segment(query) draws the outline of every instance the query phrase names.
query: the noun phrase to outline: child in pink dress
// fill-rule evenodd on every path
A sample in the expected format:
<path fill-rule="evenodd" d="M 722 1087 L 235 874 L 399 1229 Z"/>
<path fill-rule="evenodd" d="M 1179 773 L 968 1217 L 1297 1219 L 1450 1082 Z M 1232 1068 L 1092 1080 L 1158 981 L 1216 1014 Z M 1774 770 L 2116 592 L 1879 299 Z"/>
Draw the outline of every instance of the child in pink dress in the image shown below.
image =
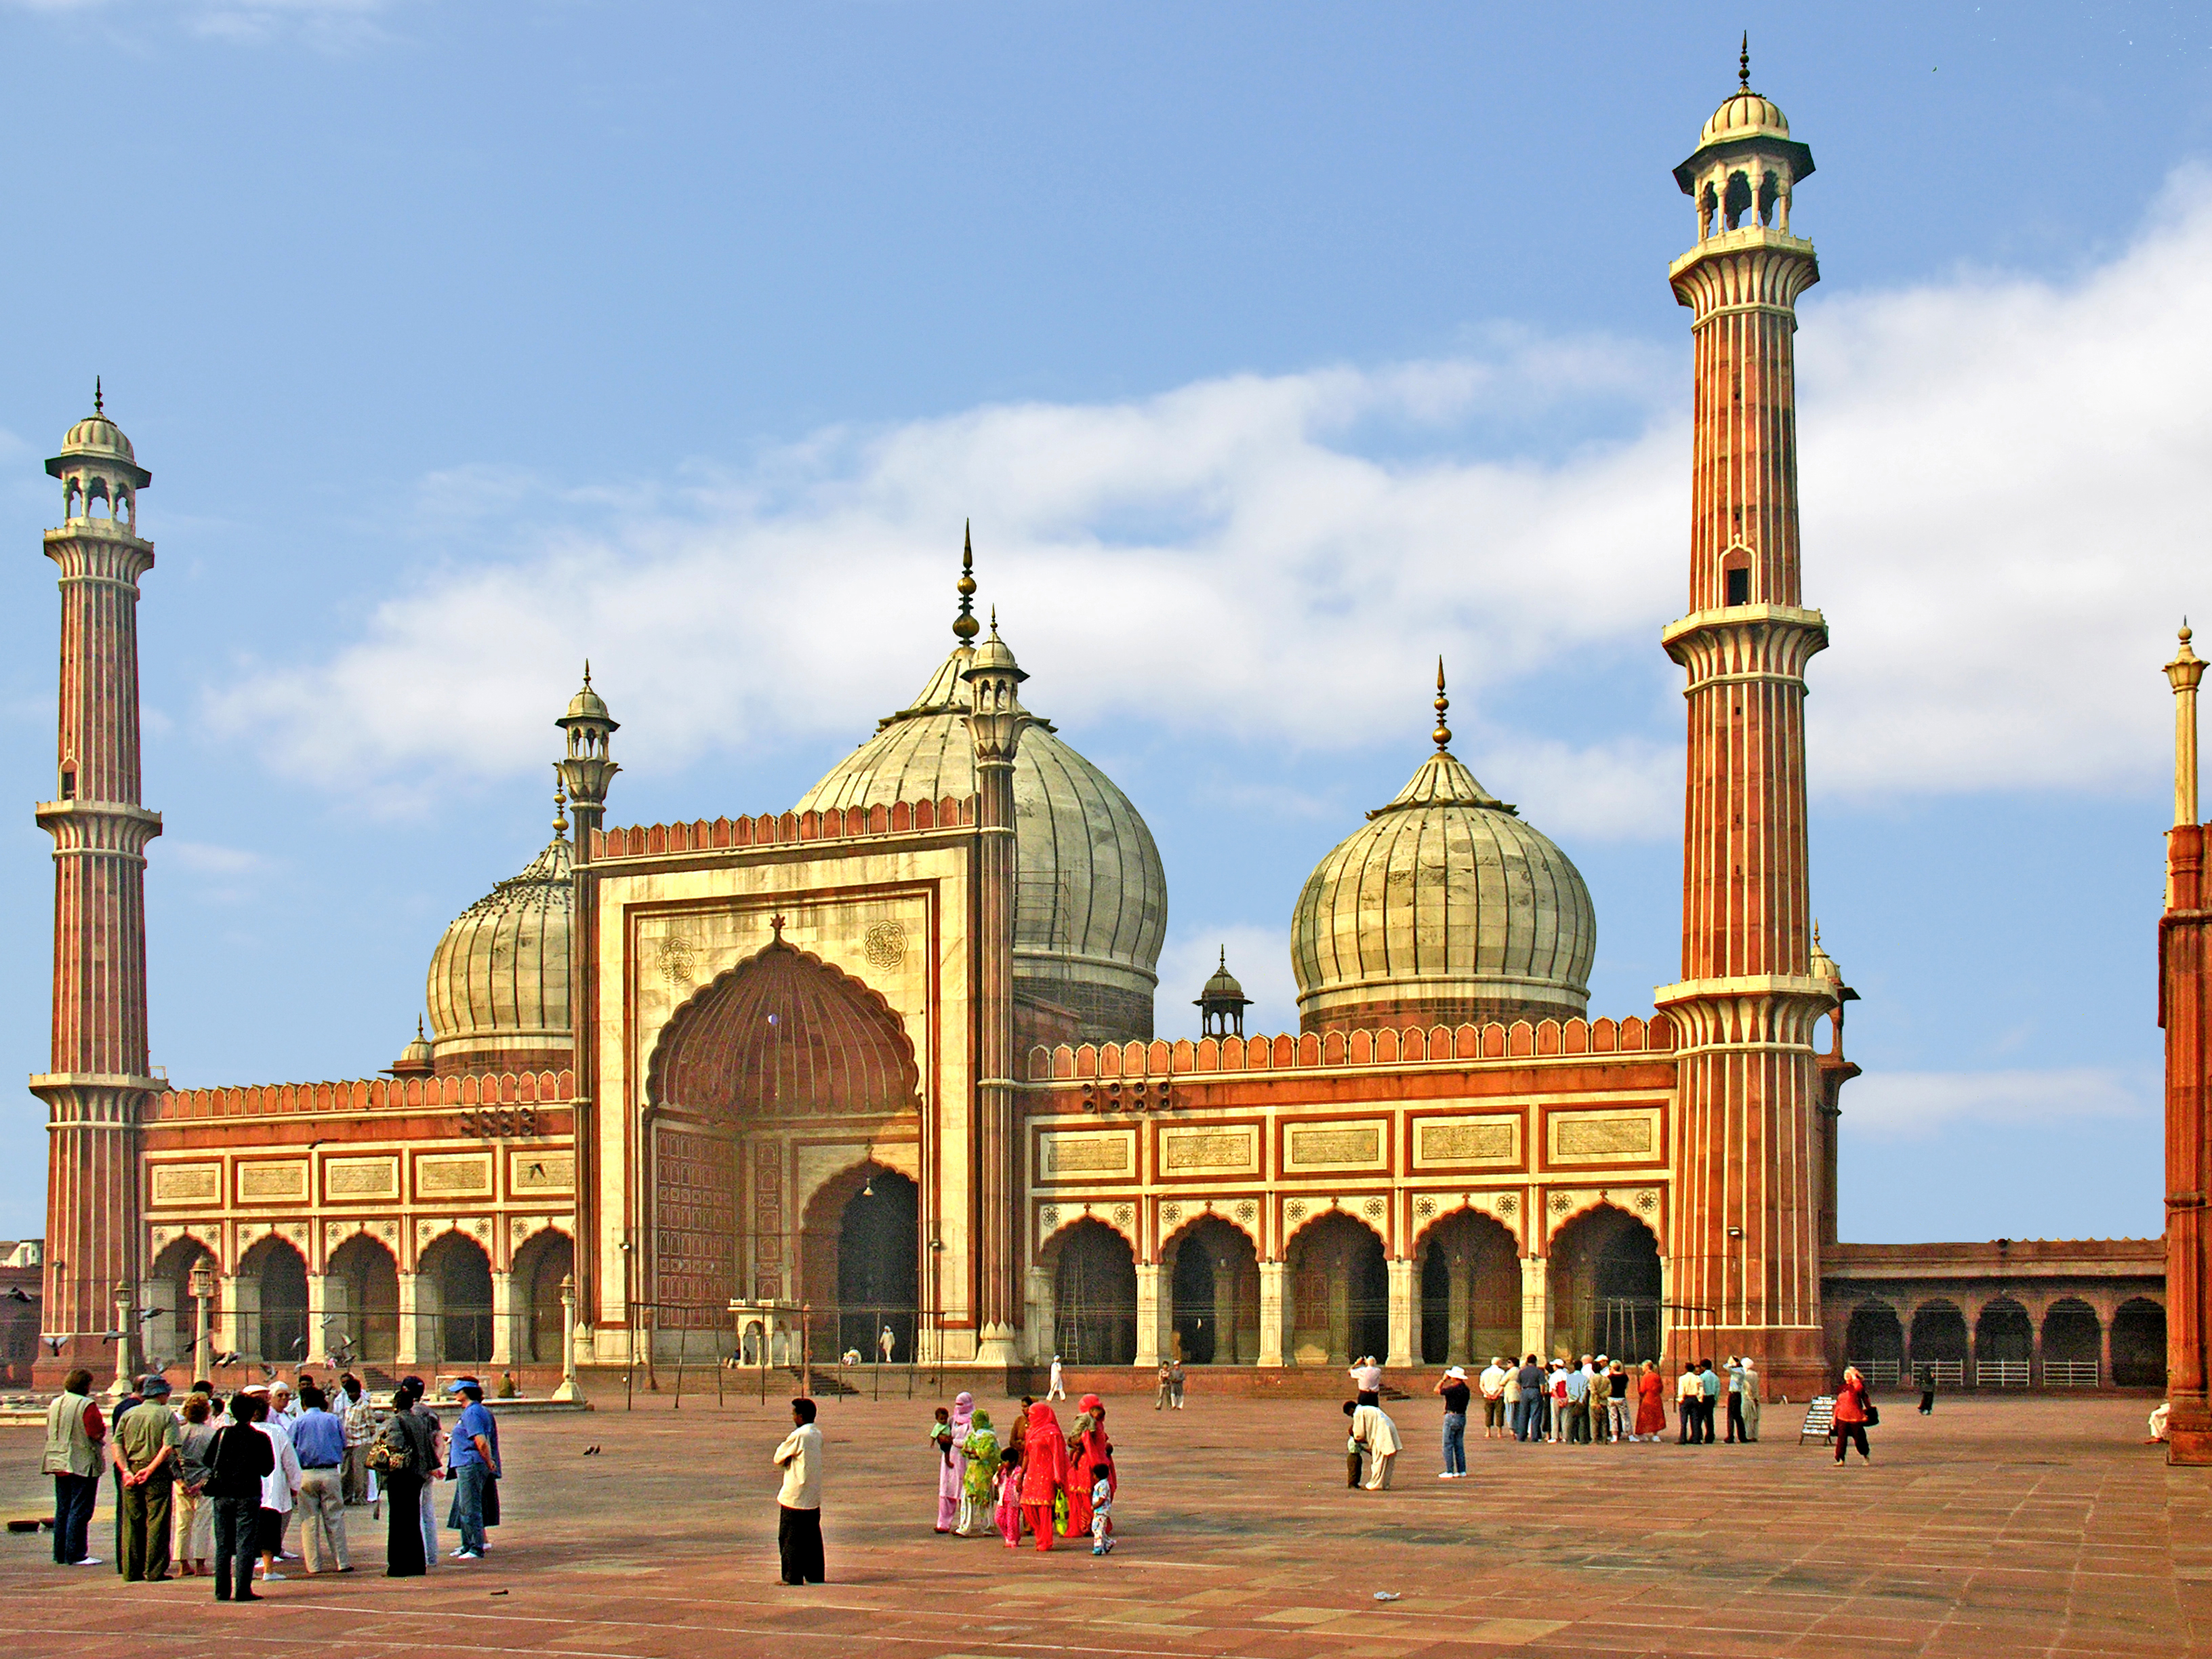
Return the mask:
<path fill-rule="evenodd" d="M 1007 1548 L 1018 1547 L 1023 1531 L 1021 1501 L 1023 1476 L 1021 1444 L 1016 1443 L 1006 1450 L 996 1481 L 994 1516 L 997 1528 Z"/>

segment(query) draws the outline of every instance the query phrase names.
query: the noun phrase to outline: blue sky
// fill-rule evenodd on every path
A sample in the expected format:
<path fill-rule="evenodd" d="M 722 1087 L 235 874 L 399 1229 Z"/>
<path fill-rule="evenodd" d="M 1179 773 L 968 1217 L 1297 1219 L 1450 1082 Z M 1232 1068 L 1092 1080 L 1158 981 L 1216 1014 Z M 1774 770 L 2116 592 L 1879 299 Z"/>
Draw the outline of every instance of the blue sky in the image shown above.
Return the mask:
<path fill-rule="evenodd" d="M 12 718 L 0 832 L 0 1049 L 44 1069 L 51 866 L 29 805 L 51 791 L 55 595 L 37 537 L 58 505 L 40 467 L 100 374 L 155 479 L 141 515 L 160 552 L 142 610 L 149 802 L 167 815 L 149 876 L 155 1058 L 182 1085 L 368 1075 L 409 1037 L 442 924 L 544 841 L 551 727 L 586 652 L 623 723 L 615 822 L 780 809 L 923 680 L 940 653 L 963 518 L 1039 708 L 1124 785 L 1159 836 L 1173 893 L 1160 1024 L 1172 1034 L 1221 941 L 1273 1026 L 1295 1022 L 1283 939 L 1304 873 L 1418 763 L 1434 655 L 1452 662 L 1460 753 L 1582 865 L 1601 919 L 1593 1012 L 1634 1013 L 1677 971 L 1680 699 L 1656 633 L 1682 607 L 1688 336 L 1664 277 L 1692 226 L 1668 173 L 1732 82 L 1740 14 L 1706 8 L 1249 7 L 80 3 L 0 5 L 0 134 L 11 161 L 0 301 L 15 322 L 0 424 L 0 697 Z M 1826 275 L 1802 307 L 1807 595 L 1832 621 L 1811 702 L 1816 910 L 1853 984 L 1842 1224 L 1856 1239 L 2148 1234 L 2160 1224 L 2153 953 L 2170 712 L 2158 669 L 2181 611 L 2212 608 L 2201 550 L 2212 485 L 2212 32 L 2179 6 L 1785 8 L 1757 23 L 1753 73 L 1820 161 L 1796 206 Z M 43 1118 L 27 1094 L 0 1121 L 0 1233 L 40 1226 Z"/>

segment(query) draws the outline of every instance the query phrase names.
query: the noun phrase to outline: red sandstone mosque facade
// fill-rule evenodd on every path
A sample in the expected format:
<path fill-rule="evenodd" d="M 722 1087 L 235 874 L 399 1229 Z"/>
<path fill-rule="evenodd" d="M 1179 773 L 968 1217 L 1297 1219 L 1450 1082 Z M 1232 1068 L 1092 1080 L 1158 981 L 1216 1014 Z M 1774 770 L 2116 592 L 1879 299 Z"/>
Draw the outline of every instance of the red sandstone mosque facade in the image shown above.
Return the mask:
<path fill-rule="evenodd" d="M 1246 1036 L 1243 994 L 1224 964 L 1199 996 L 1199 1036 L 1156 1033 L 1153 1007 L 1168 898 L 1159 854 L 1136 806 L 1025 704 L 1027 677 L 994 624 L 984 636 L 963 568 L 951 650 L 921 690 L 787 812 L 610 830 L 615 720 L 588 675 L 562 717 L 554 839 L 447 929 L 431 958 L 425 1026 L 385 1077 L 351 1083 L 173 1090 L 150 1073 L 141 884 L 159 817 L 140 804 L 134 605 L 154 548 L 137 536 L 137 495 L 150 477 L 98 405 L 50 464 L 67 504 L 46 549 L 62 568 L 62 706 L 57 798 L 37 810 L 56 842 L 55 1011 L 52 1071 L 32 1080 L 52 1124 L 44 1316 L 49 1365 L 120 1363 L 103 1333 L 136 1328 L 153 1357 L 183 1364 L 195 1344 L 270 1364 L 338 1351 L 369 1365 L 596 1366 L 723 1354 L 788 1358 L 796 1326 L 823 1357 L 860 1348 L 998 1370 L 1044 1362 L 1148 1368 L 1164 1356 L 1288 1372 L 1373 1351 L 1396 1366 L 1551 1350 L 1662 1358 L 1751 1353 L 1775 1393 L 1817 1394 L 1843 1360 L 2106 1383 L 2153 1369 L 2166 1295 L 2160 1242 L 1869 1248 L 1838 1243 L 1834 1193 L 1846 985 L 1811 924 L 1803 709 L 1808 662 L 1829 640 L 1802 590 L 1795 436 L 1794 304 L 1819 271 L 1790 216 L 1813 157 L 1745 76 L 1674 175 L 1696 207 L 1697 242 L 1669 271 L 1696 340 L 1688 607 L 1661 639 L 1687 678 L 1681 974 L 1646 1012 L 1592 1017 L 1586 1004 L 1596 920 L 1573 862 L 1453 755 L 1440 668 L 1433 753 L 1313 872 L 1292 911 L 1301 1031 Z"/>

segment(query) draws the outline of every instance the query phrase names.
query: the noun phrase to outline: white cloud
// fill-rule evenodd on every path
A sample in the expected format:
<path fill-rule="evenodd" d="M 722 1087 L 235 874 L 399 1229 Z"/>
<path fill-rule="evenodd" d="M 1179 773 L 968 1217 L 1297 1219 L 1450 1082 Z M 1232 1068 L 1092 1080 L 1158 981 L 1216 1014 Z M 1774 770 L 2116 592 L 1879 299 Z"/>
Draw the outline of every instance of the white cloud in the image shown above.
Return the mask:
<path fill-rule="evenodd" d="M 1427 663 L 1439 649 L 1451 659 L 1460 746 L 1491 784 L 1557 833 L 1671 836 L 1680 817 L 1679 754 L 1656 633 L 1682 605 L 1687 459 L 1683 358 L 1607 342 L 1505 337 L 1462 360 L 1206 381 L 1127 404 L 999 405 L 874 432 L 828 429 L 732 472 L 557 489 L 531 479 L 431 480 L 423 511 L 459 547 L 487 544 L 466 504 L 490 487 L 549 520 L 536 544 L 447 569 L 385 601 L 357 638 L 311 663 L 259 665 L 208 694 L 216 722 L 255 738 L 278 769 L 400 808 L 464 775 L 543 765 L 549 719 L 589 653 L 636 761 L 667 764 L 791 739 L 848 739 L 920 684 L 943 634 L 958 523 L 975 515 L 981 577 L 1032 678 L 1031 702 L 1054 716 L 1344 752 L 1397 731 L 1418 751 Z M 2114 261 L 2064 284 L 1970 272 L 1908 290 L 1814 296 L 1801 337 L 1807 600 L 1827 611 L 1836 644 L 1812 668 L 1814 788 L 1869 797 L 1995 788 L 2151 787 L 2160 774 L 2167 715 L 2157 670 L 2182 610 L 2212 611 L 2197 546 L 2212 494 L 2212 185 L 2192 173 L 2177 178 L 2148 230 Z M 1632 436 L 1534 459 L 1493 437 L 1522 414 L 1628 402 Z M 1535 684 L 1576 714 L 1571 744 L 1538 714 L 1508 722 L 1486 712 Z"/>
<path fill-rule="evenodd" d="M 112 14 L 136 12 L 174 19 L 191 33 L 253 44 L 287 33 L 323 49 L 349 47 L 382 38 L 378 17 L 393 9 L 393 0 L 182 0 L 182 3 L 157 6 L 131 3 L 131 0 L 4 0 L 11 7 L 35 13 L 106 16 Z"/>
<path fill-rule="evenodd" d="M 1844 1133 L 1893 1140 L 1922 1139 L 1963 1124 L 1985 1125 L 1995 1130 L 2148 1116 L 2150 1110 L 2123 1073 L 2109 1069 L 2084 1067 L 2047 1070 L 2009 1070 L 1970 1073 L 1875 1073 L 1850 1083 L 1841 1098 Z"/>

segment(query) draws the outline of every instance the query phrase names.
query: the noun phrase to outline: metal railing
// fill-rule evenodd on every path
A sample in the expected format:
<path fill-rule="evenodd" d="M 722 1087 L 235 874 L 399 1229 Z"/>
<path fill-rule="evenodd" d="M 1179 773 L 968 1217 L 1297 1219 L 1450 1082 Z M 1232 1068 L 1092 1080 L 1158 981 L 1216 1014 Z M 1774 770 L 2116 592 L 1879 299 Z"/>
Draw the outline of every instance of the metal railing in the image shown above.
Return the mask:
<path fill-rule="evenodd" d="M 2045 1360 L 2042 1366 L 2044 1385 L 2047 1388 L 2096 1388 L 2100 1386 L 2101 1366 L 2098 1361 Z"/>
<path fill-rule="evenodd" d="M 1975 1365 L 1976 1388 L 2025 1389 L 2031 1386 L 2031 1362 L 2026 1359 L 2011 1360 L 1977 1361 Z"/>
<path fill-rule="evenodd" d="M 702 1370 L 712 1371 L 718 1406 L 733 1388 L 768 1398 L 771 1372 L 792 1376 L 804 1393 L 813 1393 L 826 1377 L 836 1381 L 825 1392 L 884 1397 L 886 1388 L 911 1400 L 921 1388 L 941 1397 L 944 1391 L 942 1316 L 907 1307 L 805 1304 L 800 1312 L 800 1334 L 795 1340 L 749 1340 L 728 1305 L 640 1302 L 632 1304 L 624 1382 L 626 1410 L 633 1407 L 636 1391 L 672 1391 L 672 1408 L 680 1409 L 687 1389 L 704 1395 Z M 854 1336 L 867 1341 L 866 1351 L 845 1340 Z"/>
<path fill-rule="evenodd" d="M 1869 1383 L 1894 1385 L 1899 1382 L 1901 1362 L 1897 1359 L 1862 1359 L 1847 1361 L 1847 1364 L 1859 1370 Z"/>

